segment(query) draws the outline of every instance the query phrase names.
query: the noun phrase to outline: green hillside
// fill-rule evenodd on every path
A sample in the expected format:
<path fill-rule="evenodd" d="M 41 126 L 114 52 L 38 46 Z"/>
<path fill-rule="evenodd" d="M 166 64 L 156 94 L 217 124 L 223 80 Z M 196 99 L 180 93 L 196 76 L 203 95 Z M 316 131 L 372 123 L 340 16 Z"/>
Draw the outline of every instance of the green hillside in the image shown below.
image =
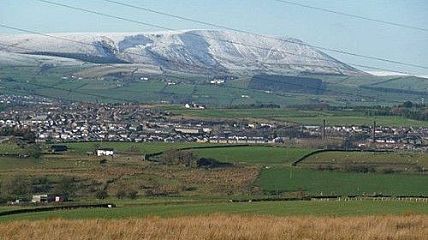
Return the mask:
<path fill-rule="evenodd" d="M 248 75 L 238 75 L 222 84 L 218 85 L 209 83 L 215 76 L 174 74 L 162 75 L 151 74 L 148 80 L 141 80 L 141 74 L 130 73 L 128 69 L 122 64 L 117 71 L 86 65 L 82 67 L 4 67 L 0 68 L 0 76 L 1 84 L 0 93 L 6 94 L 30 94 L 67 100 L 80 101 L 119 102 L 130 101 L 148 103 L 172 103 L 179 104 L 191 102 L 213 106 L 230 106 L 254 104 L 277 104 L 283 106 L 311 104 L 327 104 L 340 106 L 365 105 L 391 105 L 408 101 L 419 102 L 424 98 L 428 98 L 428 79 L 412 77 L 382 77 L 366 76 L 356 77 L 313 75 L 297 76 L 280 76 L 258 75 L 254 78 Z M 122 69 L 127 69 L 124 73 L 118 70 Z"/>

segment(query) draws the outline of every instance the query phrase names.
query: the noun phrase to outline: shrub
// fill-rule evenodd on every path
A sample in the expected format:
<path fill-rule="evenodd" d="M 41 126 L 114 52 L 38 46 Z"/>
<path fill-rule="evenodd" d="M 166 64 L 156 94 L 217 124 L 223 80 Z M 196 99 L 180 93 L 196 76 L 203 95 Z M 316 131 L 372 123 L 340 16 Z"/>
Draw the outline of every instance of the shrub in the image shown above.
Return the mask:
<path fill-rule="evenodd" d="M 390 168 L 385 168 L 387 169 L 383 169 L 382 172 L 384 174 L 390 174 L 395 173 L 394 169 Z"/>
<path fill-rule="evenodd" d="M 97 191 L 95 196 L 96 196 L 97 199 L 104 199 L 108 197 L 108 194 L 106 190 L 100 190 L 98 191 Z"/>
<path fill-rule="evenodd" d="M 121 189 L 119 189 L 116 193 L 115 195 L 117 197 L 115 198 L 122 199 L 126 198 L 127 194 L 125 190 Z"/>
<path fill-rule="evenodd" d="M 138 192 L 134 190 L 131 191 L 127 193 L 129 194 L 127 194 L 130 199 L 136 199 L 138 194 Z"/>
<path fill-rule="evenodd" d="M 10 176 L 12 177 L 7 177 L 2 180 L 0 192 L 3 199 L 9 200 L 13 200 L 17 198 L 28 198 L 31 193 L 31 181 L 23 176 Z"/>
<path fill-rule="evenodd" d="M 67 199 L 75 194 L 76 188 L 76 179 L 73 177 L 69 177 L 65 176 L 63 177 L 62 177 L 54 188 L 54 193 L 57 195 L 61 195 L 65 198 Z"/>

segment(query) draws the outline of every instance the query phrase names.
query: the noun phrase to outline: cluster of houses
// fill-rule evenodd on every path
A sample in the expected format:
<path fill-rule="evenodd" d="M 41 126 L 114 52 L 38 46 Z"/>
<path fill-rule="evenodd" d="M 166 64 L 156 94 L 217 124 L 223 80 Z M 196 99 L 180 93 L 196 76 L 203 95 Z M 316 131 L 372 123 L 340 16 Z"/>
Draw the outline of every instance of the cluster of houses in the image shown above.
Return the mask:
<path fill-rule="evenodd" d="M 9 105 L 48 105 L 52 104 L 52 101 L 46 98 L 38 96 L 18 95 L 8 95 L 0 94 L 0 104 Z M 1 79 L 0 82 L 1 84 Z"/>
<path fill-rule="evenodd" d="M 362 148 L 373 142 L 382 148 L 415 148 L 423 146 L 428 141 L 428 126 L 415 128 L 409 127 L 369 126 L 325 126 L 321 124 L 316 126 L 303 126 L 289 123 L 255 122 L 248 120 L 218 120 L 214 119 L 208 120 L 180 118 L 167 111 L 138 104 L 104 104 L 76 103 L 70 104 L 56 103 L 54 104 L 42 104 L 35 106 L 21 106 L 0 113 L 0 130 L 4 128 L 23 129 L 30 129 L 35 135 L 35 141 L 53 143 L 83 141 L 113 141 L 136 142 L 206 142 L 229 143 L 285 143 L 289 140 L 311 138 L 325 138 L 325 137 L 346 139 L 352 142 L 354 146 Z M 205 106 L 189 104 L 185 108 L 203 109 Z"/>

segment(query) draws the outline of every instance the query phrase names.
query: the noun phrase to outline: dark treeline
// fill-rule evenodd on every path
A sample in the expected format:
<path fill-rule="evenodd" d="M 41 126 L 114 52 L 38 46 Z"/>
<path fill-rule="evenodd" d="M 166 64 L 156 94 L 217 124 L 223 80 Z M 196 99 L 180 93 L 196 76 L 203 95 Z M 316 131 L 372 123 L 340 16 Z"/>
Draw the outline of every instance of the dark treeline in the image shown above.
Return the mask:
<path fill-rule="evenodd" d="M 280 108 L 281 106 L 277 104 L 269 103 L 258 103 L 256 104 L 249 104 L 235 105 L 228 107 L 231 109 L 249 109 L 266 108 Z"/>
<path fill-rule="evenodd" d="M 276 92 L 280 91 L 287 92 L 295 92 L 315 94 L 322 94 L 326 90 L 326 86 L 321 79 L 312 78 L 295 76 L 270 75 L 264 74 L 260 74 L 253 76 L 248 86 L 251 89 L 270 91 Z"/>
<path fill-rule="evenodd" d="M 24 141 L 28 143 L 33 143 L 35 142 L 36 134 L 33 132 L 32 132 L 30 128 L 21 128 L 13 127 L 5 126 L 7 127 L 0 128 L 0 136 L 11 136 L 20 137 L 22 141 Z"/>
<path fill-rule="evenodd" d="M 300 106 L 290 106 L 291 108 L 295 108 L 308 110 L 317 111 L 349 112 L 362 113 L 367 116 L 398 116 L 410 119 L 424 121 L 428 121 L 428 104 L 419 104 L 407 101 L 401 104 L 394 106 L 383 106 L 379 105 L 375 106 L 332 106 L 324 103 L 320 104 L 316 104 Z"/>
<path fill-rule="evenodd" d="M 399 116 L 411 119 L 423 121 L 428 121 L 428 105 L 424 104 L 418 104 L 408 101 L 396 106 L 389 107 L 391 106 L 375 106 L 367 107 L 369 106 L 346 107 L 338 107 L 328 106 L 328 110 L 334 111 L 347 110 L 352 110 L 356 112 L 361 112 L 369 116 Z"/>

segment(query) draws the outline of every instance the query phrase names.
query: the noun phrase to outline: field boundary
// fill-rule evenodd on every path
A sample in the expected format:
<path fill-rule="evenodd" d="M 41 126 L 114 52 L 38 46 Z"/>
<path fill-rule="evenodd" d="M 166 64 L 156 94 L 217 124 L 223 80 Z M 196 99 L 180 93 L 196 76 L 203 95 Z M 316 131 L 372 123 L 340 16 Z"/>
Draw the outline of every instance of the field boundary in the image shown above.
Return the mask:
<path fill-rule="evenodd" d="M 163 154 L 167 151 L 172 150 L 181 151 L 199 149 L 206 149 L 225 148 L 244 147 L 248 147 L 253 145 L 247 144 L 234 144 L 232 145 L 221 145 L 215 146 L 217 145 L 203 146 L 184 147 L 181 148 L 171 149 L 159 152 L 146 154 L 144 155 L 144 159 L 150 161 L 150 158 L 153 157 L 158 156 Z M 260 146 L 262 146 L 261 144 Z M 273 147 L 272 145 L 271 147 Z"/>
<path fill-rule="evenodd" d="M 390 150 L 369 150 L 351 149 L 347 150 L 343 149 L 319 149 L 321 150 L 316 150 L 301 157 L 295 161 L 290 165 L 295 166 L 296 166 L 301 162 L 308 158 L 309 157 L 320 153 L 329 152 L 364 152 L 383 153 L 394 152 Z"/>
<path fill-rule="evenodd" d="M 100 204 L 72 205 L 68 205 L 48 207 L 30 208 L 18 209 L 0 212 L 0 217 L 2 216 L 6 216 L 19 214 L 26 213 L 31 213 L 44 212 L 51 211 L 66 210 L 82 208 L 113 208 L 117 206 L 114 204 L 110 204 L 106 203 L 108 204 Z"/>
<path fill-rule="evenodd" d="M 399 201 L 422 202 L 428 202 L 428 197 L 426 196 L 381 196 L 383 195 L 373 196 L 354 195 L 350 196 L 333 195 L 329 196 L 309 196 L 290 198 L 285 198 L 281 197 L 277 198 L 267 198 L 245 199 L 233 199 L 229 201 L 238 203 L 242 202 L 261 202 L 292 201 Z"/>

